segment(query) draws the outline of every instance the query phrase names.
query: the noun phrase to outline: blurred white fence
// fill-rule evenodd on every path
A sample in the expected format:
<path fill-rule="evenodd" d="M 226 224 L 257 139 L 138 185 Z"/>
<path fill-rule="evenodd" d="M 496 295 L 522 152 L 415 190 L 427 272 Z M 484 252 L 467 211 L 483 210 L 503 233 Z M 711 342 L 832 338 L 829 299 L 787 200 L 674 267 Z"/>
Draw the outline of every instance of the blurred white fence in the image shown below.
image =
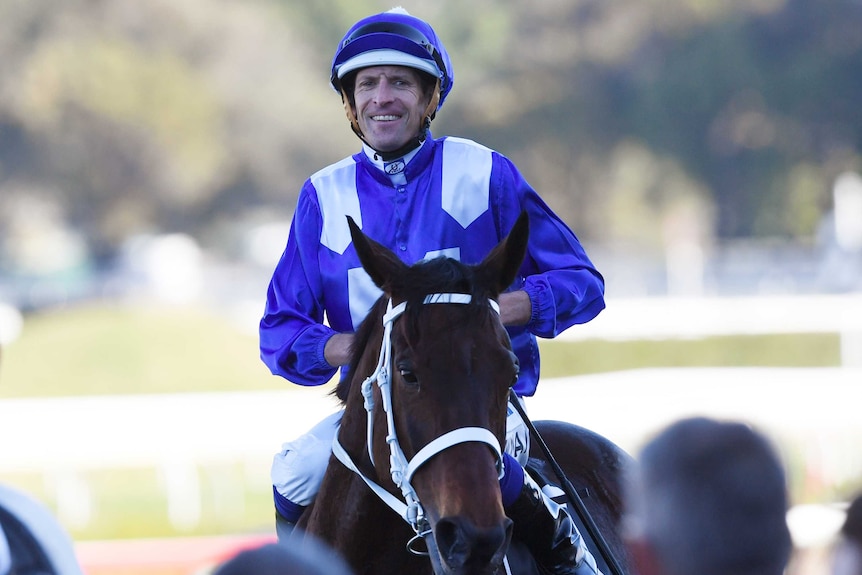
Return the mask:
<path fill-rule="evenodd" d="M 288 391 L 268 392 L 100 396 L 35 399 L 7 399 L 0 402 L 0 473 L 42 472 L 46 484 L 52 487 L 58 515 L 65 525 L 83 527 L 91 520 L 93 498 L 85 473 L 92 470 L 132 468 L 156 468 L 165 490 L 170 520 L 177 529 L 193 528 L 200 518 L 201 504 L 200 465 L 239 463 L 245 465 L 249 473 L 265 482 L 269 472 L 269 462 L 281 443 L 303 432 L 337 407 L 322 389 L 297 388 Z"/>
<path fill-rule="evenodd" d="M 843 366 L 862 366 L 862 294 L 843 294 L 841 295 L 704 297 L 694 297 L 609 299 L 607 307 L 598 317 L 586 324 L 572 327 L 558 337 L 563 340 L 601 339 L 622 340 L 684 338 L 731 335 L 750 335 L 776 333 L 837 333 L 841 335 L 841 352 Z"/>
<path fill-rule="evenodd" d="M 0 473 L 122 468 L 184 464 L 211 464 L 271 458 L 282 442 L 301 434 L 337 408 L 326 387 L 268 391 L 154 395 L 99 396 L 39 399 L 7 399 L 0 402 Z M 682 416 L 697 414 L 746 420 L 784 437 L 820 439 L 862 433 L 862 420 L 858 416 L 858 400 L 862 379 L 861 368 L 700 368 L 642 369 L 543 380 L 538 395 L 526 400 L 531 418 L 568 420 L 602 433 L 628 450 L 636 448 L 641 440 L 660 426 Z M 839 466 L 862 466 L 862 460 L 855 454 Z"/>
<path fill-rule="evenodd" d="M 53 487 L 59 517 L 67 526 L 85 525 L 91 516 L 89 487 L 84 476 L 89 470 L 142 467 L 157 468 L 164 482 L 169 515 L 177 528 L 193 527 L 200 518 L 200 491 L 198 466 L 216 463 L 245 463 L 252 475 L 266 479 L 272 454 L 279 449 L 280 443 L 299 435 L 337 407 L 324 389 L 300 389 L 272 392 L 222 393 L 3 400 L 0 404 L 0 474 L 14 472 L 42 472 Z M 862 442 L 862 424 L 856 411 L 862 368 L 688 368 L 684 369 L 644 369 L 543 381 L 538 396 L 527 400 L 527 407 L 533 419 L 563 419 L 594 429 L 633 453 L 648 435 L 679 417 L 697 414 L 745 420 L 762 428 L 783 444 L 802 454 L 809 475 L 818 474 L 824 484 L 838 484 L 862 476 L 862 461 L 858 457 L 858 447 Z"/>

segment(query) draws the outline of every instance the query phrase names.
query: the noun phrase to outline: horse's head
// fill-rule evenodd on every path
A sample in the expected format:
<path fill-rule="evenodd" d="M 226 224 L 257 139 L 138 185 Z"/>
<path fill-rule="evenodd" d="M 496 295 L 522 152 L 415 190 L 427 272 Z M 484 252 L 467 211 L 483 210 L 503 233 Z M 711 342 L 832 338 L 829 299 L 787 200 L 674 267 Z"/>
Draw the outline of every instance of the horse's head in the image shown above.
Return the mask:
<path fill-rule="evenodd" d="M 499 486 L 500 448 L 504 443 L 508 392 L 518 376 L 518 363 L 500 319 L 496 299 L 513 282 L 525 255 L 529 219 L 523 213 L 508 236 L 479 265 L 466 265 L 448 258 L 438 258 L 409 266 L 384 247 L 365 236 L 350 219 L 352 241 L 365 270 L 384 293 L 357 334 L 351 394 L 369 374 L 384 371 L 385 386 L 378 374 L 363 385 L 374 400 L 371 454 L 377 477 L 391 492 L 418 499 L 418 509 L 433 532 L 425 537 L 437 573 L 493 573 L 499 568 L 511 535 L 511 523 L 503 511 Z M 400 449 L 406 469 L 395 469 L 395 482 L 406 478 L 398 490 L 390 479 L 390 462 L 402 456 L 390 453 L 393 441 Z"/>

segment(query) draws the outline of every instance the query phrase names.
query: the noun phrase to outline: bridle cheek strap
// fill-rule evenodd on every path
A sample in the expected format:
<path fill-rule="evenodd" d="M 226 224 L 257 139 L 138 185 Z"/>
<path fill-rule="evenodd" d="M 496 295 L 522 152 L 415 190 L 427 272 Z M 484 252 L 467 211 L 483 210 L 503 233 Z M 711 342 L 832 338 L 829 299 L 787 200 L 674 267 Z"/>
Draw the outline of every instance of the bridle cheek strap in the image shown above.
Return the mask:
<path fill-rule="evenodd" d="M 387 420 L 387 443 L 390 447 L 390 471 L 393 482 L 399 487 L 406 502 L 406 506 L 399 501 L 395 502 L 393 497 L 378 484 L 360 472 L 358 468 L 340 444 L 336 435 L 333 444 L 333 452 L 344 465 L 358 474 L 383 500 L 409 523 L 418 534 L 426 522 L 423 510 L 411 482 L 413 476 L 419 468 L 440 452 L 461 443 L 476 442 L 485 444 L 492 450 L 499 478 L 503 476 L 504 470 L 501 446 L 496 436 L 489 429 L 478 427 L 466 427 L 452 430 L 433 440 L 417 452 L 408 463 L 397 437 L 392 406 L 390 369 L 391 357 L 391 333 L 393 322 L 406 310 L 406 301 L 393 307 L 391 298 L 382 319 L 384 330 L 378 362 L 374 372 L 364 380 L 361 388 L 367 413 L 367 450 L 373 466 L 373 412 L 374 406 L 373 385 L 376 381 L 381 393 L 381 397 Z M 435 293 L 425 297 L 423 304 L 469 304 L 473 300 L 469 294 L 455 293 Z M 489 298 L 489 306 L 499 315 L 499 304 Z"/>

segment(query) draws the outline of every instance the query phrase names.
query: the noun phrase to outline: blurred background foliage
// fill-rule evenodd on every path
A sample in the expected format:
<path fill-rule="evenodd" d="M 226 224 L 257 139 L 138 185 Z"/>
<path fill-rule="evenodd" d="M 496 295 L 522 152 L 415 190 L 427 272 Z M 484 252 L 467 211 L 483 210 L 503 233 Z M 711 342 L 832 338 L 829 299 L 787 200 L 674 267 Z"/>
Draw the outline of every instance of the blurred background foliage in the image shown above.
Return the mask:
<path fill-rule="evenodd" d="M 549 0 L 531 4 L 508 0 L 442 1 L 402 4 L 435 26 L 454 60 L 455 88 L 434 125 L 435 135 L 453 134 L 473 138 L 510 156 L 545 198 L 586 242 L 659 247 L 682 221 L 695 221 L 703 243 L 746 237 L 775 237 L 813 243 L 824 215 L 831 209 L 831 185 L 838 173 L 862 168 L 862 74 L 862 4 L 849 0 L 651 0 L 647 1 Z M 64 250 L 77 249 L 95 266 L 111 262 L 127 237 L 142 233 L 190 232 L 209 250 L 231 251 L 224 227 L 238 221 L 289 218 L 301 183 L 314 171 L 359 149 L 327 78 L 335 43 L 356 18 L 392 7 L 390 2 L 363 0 L 251 0 L 128 1 L 124 0 L 8 0 L 0 5 L 0 265 L 13 272 L 33 265 L 34 244 L 49 231 Z"/>

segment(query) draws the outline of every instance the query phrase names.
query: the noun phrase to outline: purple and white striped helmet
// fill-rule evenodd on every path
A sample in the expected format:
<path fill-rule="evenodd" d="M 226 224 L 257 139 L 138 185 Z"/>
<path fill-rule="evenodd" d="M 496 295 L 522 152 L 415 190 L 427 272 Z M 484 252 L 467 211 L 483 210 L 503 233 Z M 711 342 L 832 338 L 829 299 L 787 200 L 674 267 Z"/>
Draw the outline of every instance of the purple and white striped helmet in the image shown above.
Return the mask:
<path fill-rule="evenodd" d="M 331 70 L 331 84 L 338 92 L 342 92 L 341 80 L 349 73 L 369 66 L 395 65 L 411 67 L 440 80 L 440 96 L 436 109 L 440 109 L 453 84 L 452 66 L 445 48 L 430 25 L 424 21 L 409 14 L 404 9 L 394 9 L 389 11 L 364 18 L 351 27 L 339 44 L 333 59 Z"/>

